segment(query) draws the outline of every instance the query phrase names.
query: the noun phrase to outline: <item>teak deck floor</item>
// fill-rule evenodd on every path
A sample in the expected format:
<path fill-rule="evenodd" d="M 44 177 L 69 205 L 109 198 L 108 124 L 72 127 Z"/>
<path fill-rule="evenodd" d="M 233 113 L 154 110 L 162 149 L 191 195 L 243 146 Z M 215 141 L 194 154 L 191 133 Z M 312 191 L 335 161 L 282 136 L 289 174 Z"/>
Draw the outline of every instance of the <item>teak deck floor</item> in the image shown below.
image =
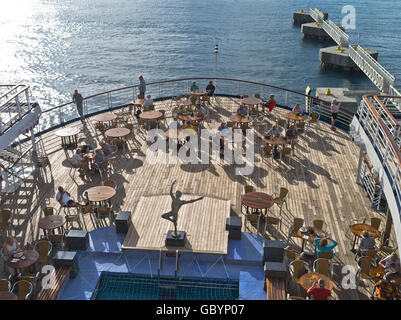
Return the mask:
<path fill-rule="evenodd" d="M 341 270 L 344 265 L 351 265 L 357 270 L 354 254 L 350 251 L 351 243 L 346 234 L 351 218 L 381 216 L 372 209 L 363 188 L 355 183 L 359 149 L 351 140 L 349 135 L 339 130 L 332 132 L 327 124 L 321 122 L 318 128 L 310 128 L 299 138 L 293 158 L 282 161 L 262 158 L 262 148 L 264 144 L 259 137 L 255 142 L 255 166 L 252 176 L 235 175 L 235 166 L 218 165 L 149 164 L 145 158 L 146 145 L 144 133 L 136 132 L 136 139 L 129 139 L 129 152 L 124 156 L 120 156 L 112 161 L 113 169 L 111 177 L 117 184 L 117 194 L 112 201 L 114 212 L 125 210 L 133 212 L 137 211 L 139 206 L 144 204 L 140 199 L 168 194 L 172 182 L 177 180 L 176 187 L 185 194 L 231 201 L 230 215 L 241 215 L 240 195 L 244 193 L 244 184 L 253 185 L 257 191 L 270 193 L 281 186 L 290 190 L 287 202 L 288 210 L 284 206 L 282 231 L 276 233 L 274 227 L 268 226 L 265 238 L 281 239 L 287 243 L 287 233 L 293 217 L 300 217 L 310 222 L 314 219 L 323 219 L 327 224 L 330 236 L 339 243 L 334 261 L 334 297 L 342 299 L 365 299 L 370 295 L 372 286 L 367 283 L 358 290 L 344 290 L 341 286 Z M 101 184 L 100 176 L 83 177 L 70 165 L 65 153 L 61 148 L 60 138 L 54 135 L 54 131 L 44 134 L 43 139 L 46 150 L 51 162 L 51 170 L 47 169 L 46 178 L 42 170 L 38 170 L 13 194 L 2 198 L 2 207 L 12 209 L 16 236 L 21 243 L 32 242 L 40 236 L 41 232 L 38 228 L 38 220 L 43 214 L 43 208 L 47 206 L 60 207 L 54 197 L 58 186 L 63 186 L 77 200 L 83 202 L 82 192 L 89 187 Z M 205 127 L 210 128 L 217 128 L 220 122 L 227 119 L 238 108 L 239 99 L 217 97 L 209 108 L 209 115 Z M 160 219 L 158 224 L 156 220 L 141 226 L 148 235 L 154 235 L 158 228 L 164 228 L 165 222 Z M 89 144 L 97 146 L 102 135 L 95 130 L 93 125 L 89 125 L 85 133 L 89 138 Z M 278 118 L 284 118 L 285 110 L 276 108 L 270 117 L 266 117 L 267 123 L 263 132 Z M 167 109 L 167 116 L 171 118 L 170 101 L 156 102 L 156 109 Z M 256 225 L 248 222 L 243 231 L 256 233 Z M 152 205 L 163 211 L 169 206 L 153 200 Z M 84 217 L 89 230 L 96 228 L 88 217 Z M 275 205 L 270 211 L 272 215 L 279 215 L 279 208 Z M 300 249 L 301 242 L 299 238 L 296 243 L 290 242 L 292 247 Z M 69 125 L 82 127 L 80 121 Z M 261 223 L 259 234 L 263 233 L 264 227 Z M 193 230 L 202 226 L 196 223 Z M 137 222 L 135 213 L 132 221 Z M 216 220 L 221 215 L 215 215 Z"/>
<path fill-rule="evenodd" d="M 122 249 L 161 250 L 165 251 L 179 249 L 179 251 L 187 252 L 217 254 L 227 254 L 228 238 L 228 233 L 225 229 L 226 220 L 230 215 L 230 200 L 226 201 L 207 197 L 197 202 L 184 205 L 179 212 L 177 223 L 177 230 L 184 230 L 187 234 L 187 240 L 185 246 L 177 248 L 165 246 L 165 239 L 168 231 L 174 229 L 172 222 L 161 218 L 162 214 L 170 211 L 171 207 L 171 199 L 170 195 L 161 195 L 163 196 L 141 197 L 131 218 L 132 223 L 123 244 Z M 193 196 L 183 195 L 181 200 L 189 200 L 197 198 Z"/>

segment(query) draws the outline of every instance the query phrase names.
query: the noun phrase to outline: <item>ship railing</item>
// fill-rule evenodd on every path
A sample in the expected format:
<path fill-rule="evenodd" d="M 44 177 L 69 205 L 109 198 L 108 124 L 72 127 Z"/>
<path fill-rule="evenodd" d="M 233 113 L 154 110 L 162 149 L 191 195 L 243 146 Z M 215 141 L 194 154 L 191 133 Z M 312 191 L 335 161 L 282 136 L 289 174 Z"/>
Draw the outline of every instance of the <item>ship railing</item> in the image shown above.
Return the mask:
<path fill-rule="evenodd" d="M 30 101 L 31 101 L 30 94 L 30 90 L 29 86 L 25 85 L 18 85 L 14 86 L 3 86 L 2 93 L 0 97 L 0 135 L 6 131 L 31 111 L 32 107 Z"/>
<path fill-rule="evenodd" d="M 357 111 L 356 115 L 360 123 L 371 142 L 374 148 L 376 153 L 381 161 L 395 196 L 399 212 L 401 212 L 401 155 L 399 146 L 397 145 L 395 137 L 391 131 L 392 129 L 391 123 L 394 122 L 390 115 L 385 111 L 379 113 L 377 109 L 377 103 L 380 107 L 384 107 L 376 102 L 388 96 L 364 96 Z"/>
<path fill-rule="evenodd" d="M 329 103 L 311 95 L 280 87 L 262 83 L 236 79 L 212 77 L 194 77 L 159 81 L 147 83 L 146 90 L 146 95 L 150 94 L 155 101 L 166 101 L 181 94 L 185 94 L 189 95 L 192 81 L 196 81 L 199 88 L 205 88 L 210 80 L 214 81 L 216 88 L 215 95 L 235 98 L 239 98 L 245 95 L 253 96 L 255 93 L 259 93 L 264 100 L 268 99 L 270 94 L 273 94 L 278 105 L 284 108 L 292 109 L 295 104 L 299 103 L 303 106 L 306 113 L 316 110 L 320 115 L 320 119 L 330 122 L 331 112 Z M 139 93 L 138 84 L 99 93 L 85 97 L 83 105 L 84 109 L 84 115 L 87 117 L 99 113 L 120 108 L 129 105 L 131 101 L 136 99 Z M 42 111 L 37 133 L 51 130 L 58 126 L 66 124 L 79 119 L 75 103 L 70 102 Z M 354 112 L 341 108 L 337 120 L 338 126 L 347 131 L 354 115 Z"/>

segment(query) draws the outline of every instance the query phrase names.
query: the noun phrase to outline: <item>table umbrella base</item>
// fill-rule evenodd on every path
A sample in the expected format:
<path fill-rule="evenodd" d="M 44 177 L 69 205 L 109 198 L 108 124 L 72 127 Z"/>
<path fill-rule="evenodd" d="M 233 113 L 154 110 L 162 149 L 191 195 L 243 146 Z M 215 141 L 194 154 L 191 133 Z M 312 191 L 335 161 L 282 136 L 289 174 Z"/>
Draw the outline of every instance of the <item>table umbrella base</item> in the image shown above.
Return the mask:
<path fill-rule="evenodd" d="M 165 243 L 166 247 L 171 246 L 179 247 L 180 246 L 184 246 L 186 241 L 186 232 L 184 231 L 177 231 L 177 235 L 174 234 L 174 230 L 169 230 L 166 237 Z"/>

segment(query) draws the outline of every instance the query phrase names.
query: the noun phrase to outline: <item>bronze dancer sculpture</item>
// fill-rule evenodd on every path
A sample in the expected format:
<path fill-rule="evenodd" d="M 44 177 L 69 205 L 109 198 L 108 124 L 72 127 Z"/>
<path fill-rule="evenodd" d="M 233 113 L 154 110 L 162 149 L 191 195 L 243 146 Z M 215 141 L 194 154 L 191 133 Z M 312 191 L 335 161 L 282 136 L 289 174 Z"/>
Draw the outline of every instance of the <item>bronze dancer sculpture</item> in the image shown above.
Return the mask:
<path fill-rule="evenodd" d="M 177 181 L 174 181 L 170 189 L 170 195 L 172 199 L 171 209 L 172 210 L 168 212 L 161 215 L 161 217 L 174 223 L 174 232 L 172 236 L 175 238 L 179 237 L 178 233 L 177 232 L 177 224 L 178 214 L 179 210 L 183 205 L 195 202 L 203 199 L 205 197 L 201 197 L 196 199 L 186 201 L 180 199 L 182 195 L 181 191 L 177 190 L 174 197 L 173 191 L 173 187 L 176 182 Z"/>

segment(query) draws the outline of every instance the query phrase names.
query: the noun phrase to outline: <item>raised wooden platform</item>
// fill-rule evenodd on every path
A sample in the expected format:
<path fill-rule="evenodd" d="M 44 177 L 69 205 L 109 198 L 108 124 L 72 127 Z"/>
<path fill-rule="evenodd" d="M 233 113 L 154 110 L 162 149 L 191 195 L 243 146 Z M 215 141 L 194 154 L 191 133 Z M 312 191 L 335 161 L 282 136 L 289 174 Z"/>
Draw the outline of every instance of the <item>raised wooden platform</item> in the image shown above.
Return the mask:
<path fill-rule="evenodd" d="M 162 214 L 170 211 L 171 205 L 171 199 L 170 195 L 160 195 L 162 196 L 141 197 L 131 218 L 132 224 L 122 246 L 123 249 L 151 250 L 157 250 L 161 249 L 166 251 L 179 249 L 179 251 L 186 252 L 217 254 L 227 254 L 228 236 L 228 231 L 225 231 L 226 218 L 230 217 L 230 201 L 207 197 L 195 203 L 184 205 L 179 212 L 177 227 L 178 230 L 186 231 L 187 235 L 187 239 L 185 247 L 165 247 L 165 240 L 168 230 L 173 230 L 173 223 L 165 219 L 161 218 Z M 186 200 L 197 198 L 199 196 L 183 195 L 181 199 Z"/>

